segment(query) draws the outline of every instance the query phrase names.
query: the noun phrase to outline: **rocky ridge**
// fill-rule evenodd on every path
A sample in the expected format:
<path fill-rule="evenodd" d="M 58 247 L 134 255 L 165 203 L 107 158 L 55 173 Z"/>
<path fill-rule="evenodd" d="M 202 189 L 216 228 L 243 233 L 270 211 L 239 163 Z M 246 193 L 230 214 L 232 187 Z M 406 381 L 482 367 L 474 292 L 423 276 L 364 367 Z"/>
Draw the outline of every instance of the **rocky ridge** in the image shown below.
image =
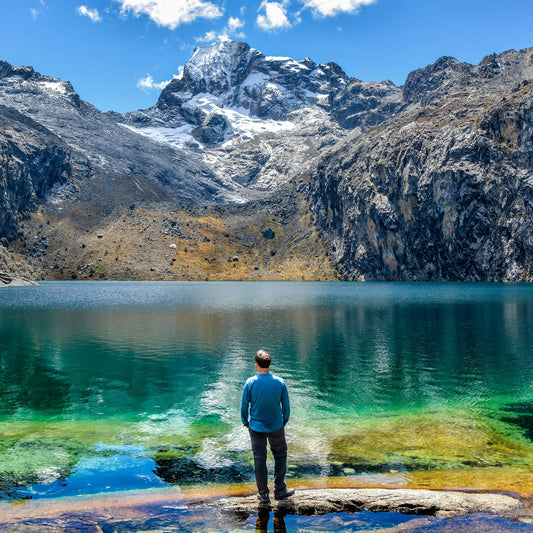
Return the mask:
<path fill-rule="evenodd" d="M 409 76 L 403 89 L 404 101 L 418 103 L 361 136 L 351 135 L 337 145 L 310 174 L 310 202 L 317 224 L 325 231 L 335 247 L 337 259 L 348 279 L 504 281 L 533 281 L 533 49 L 487 57 L 476 67 L 445 58 Z"/>

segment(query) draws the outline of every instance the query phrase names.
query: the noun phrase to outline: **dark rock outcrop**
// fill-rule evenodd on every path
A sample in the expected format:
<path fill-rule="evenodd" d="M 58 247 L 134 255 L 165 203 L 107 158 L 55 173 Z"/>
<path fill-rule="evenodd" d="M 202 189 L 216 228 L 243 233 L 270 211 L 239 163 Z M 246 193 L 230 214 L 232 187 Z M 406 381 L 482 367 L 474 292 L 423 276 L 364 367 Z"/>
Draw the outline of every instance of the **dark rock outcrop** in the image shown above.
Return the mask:
<path fill-rule="evenodd" d="M 212 112 L 204 119 L 201 125 L 192 130 L 192 136 L 207 147 L 213 147 L 223 143 L 231 138 L 233 131 L 232 127 L 227 117 L 220 113 Z"/>
<path fill-rule="evenodd" d="M 72 173 L 69 149 L 57 136 L 35 121 L 12 108 L 0 105 L 0 237 L 11 238 L 16 234 L 19 221 L 37 208 L 38 204 L 53 187 L 63 183 L 69 179 Z"/>
<path fill-rule="evenodd" d="M 316 221 L 336 248 L 336 256 L 347 279 L 406 280 L 533 281 L 533 82 L 513 83 L 530 72 L 533 50 L 503 54 L 507 60 L 496 76 L 480 78 L 484 66 L 468 68 L 448 58 L 410 76 L 406 85 L 408 98 L 415 98 L 426 106 L 405 111 L 361 136 L 351 136 L 341 143 L 311 172 L 310 201 Z M 470 97 L 463 98 L 466 89 Z"/>

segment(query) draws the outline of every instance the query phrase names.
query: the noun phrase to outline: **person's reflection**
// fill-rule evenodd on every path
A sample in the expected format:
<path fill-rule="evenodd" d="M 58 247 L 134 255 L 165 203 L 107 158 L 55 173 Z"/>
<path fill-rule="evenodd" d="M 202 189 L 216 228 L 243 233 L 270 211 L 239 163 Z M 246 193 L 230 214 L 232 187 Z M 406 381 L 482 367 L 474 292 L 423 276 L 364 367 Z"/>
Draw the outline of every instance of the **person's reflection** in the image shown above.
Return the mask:
<path fill-rule="evenodd" d="M 256 524 L 256 528 L 255 533 L 268 533 L 268 524 L 270 516 L 269 509 L 259 509 Z M 274 516 L 274 533 L 286 533 L 287 531 L 283 514 L 275 513 Z"/>

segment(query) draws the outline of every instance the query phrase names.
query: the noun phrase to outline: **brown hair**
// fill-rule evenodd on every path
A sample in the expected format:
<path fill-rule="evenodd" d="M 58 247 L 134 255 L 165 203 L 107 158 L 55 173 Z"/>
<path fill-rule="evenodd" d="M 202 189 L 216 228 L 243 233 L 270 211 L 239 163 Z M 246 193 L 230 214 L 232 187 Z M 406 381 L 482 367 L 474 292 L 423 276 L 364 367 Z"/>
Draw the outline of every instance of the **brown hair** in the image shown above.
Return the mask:
<path fill-rule="evenodd" d="M 271 356 L 265 351 L 264 350 L 260 349 L 256 354 L 254 358 L 260 368 L 269 368 L 271 361 Z"/>

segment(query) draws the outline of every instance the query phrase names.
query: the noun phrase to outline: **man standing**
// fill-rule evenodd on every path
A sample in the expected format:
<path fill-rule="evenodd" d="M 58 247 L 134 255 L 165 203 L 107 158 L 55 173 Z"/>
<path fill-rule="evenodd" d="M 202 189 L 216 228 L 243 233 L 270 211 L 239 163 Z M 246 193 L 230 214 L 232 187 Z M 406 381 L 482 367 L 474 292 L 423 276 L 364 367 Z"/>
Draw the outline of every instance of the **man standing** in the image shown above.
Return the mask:
<path fill-rule="evenodd" d="M 269 503 L 268 474 L 266 462 L 267 456 L 267 439 L 275 461 L 274 474 L 274 496 L 276 500 L 284 499 L 294 494 L 294 489 L 287 489 L 285 479 L 287 464 L 287 447 L 284 428 L 290 417 L 290 408 L 288 392 L 284 380 L 269 373 L 271 356 L 263 350 L 259 350 L 255 356 L 257 374 L 246 381 L 243 392 L 241 404 L 241 418 L 243 423 L 249 430 L 254 460 L 254 468 L 259 500 L 264 503 Z"/>

